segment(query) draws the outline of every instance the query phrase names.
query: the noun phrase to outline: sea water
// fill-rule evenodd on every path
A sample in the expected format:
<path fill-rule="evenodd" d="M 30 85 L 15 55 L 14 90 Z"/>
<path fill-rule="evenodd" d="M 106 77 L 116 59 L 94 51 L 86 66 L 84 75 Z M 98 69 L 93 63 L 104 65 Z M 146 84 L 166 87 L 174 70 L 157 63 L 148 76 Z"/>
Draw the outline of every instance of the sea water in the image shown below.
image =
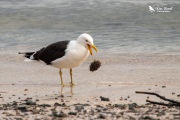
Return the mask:
<path fill-rule="evenodd" d="M 0 53 L 15 53 L 27 51 L 35 51 L 45 46 L 57 41 L 76 39 L 81 33 L 88 33 L 94 38 L 94 42 L 100 52 L 129 53 L 167 53 L 180 54 L 180 2 L 175 0 L 174 1 L 170 0 L 153 0 L 149 2 L 142 0 L 67 0 L 0 0 Z M 150 10 L 149 5 L 156 11 Z M 170 11 L 163 12 L 163 10 L 168 10 Z M 156 10 L 162 10 L 159 12 Z"/>

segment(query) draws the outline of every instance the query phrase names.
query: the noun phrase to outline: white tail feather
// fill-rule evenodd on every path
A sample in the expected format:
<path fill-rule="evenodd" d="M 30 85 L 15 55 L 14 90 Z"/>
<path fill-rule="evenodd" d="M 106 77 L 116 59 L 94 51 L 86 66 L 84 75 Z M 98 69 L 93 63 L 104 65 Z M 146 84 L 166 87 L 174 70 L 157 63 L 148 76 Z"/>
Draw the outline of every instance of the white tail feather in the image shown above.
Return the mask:
<path fill-rule="evenodd" d="M 37 60 L 32 60 L 27 58 L 23 61 L 26 62 L 33 62 Z"/>

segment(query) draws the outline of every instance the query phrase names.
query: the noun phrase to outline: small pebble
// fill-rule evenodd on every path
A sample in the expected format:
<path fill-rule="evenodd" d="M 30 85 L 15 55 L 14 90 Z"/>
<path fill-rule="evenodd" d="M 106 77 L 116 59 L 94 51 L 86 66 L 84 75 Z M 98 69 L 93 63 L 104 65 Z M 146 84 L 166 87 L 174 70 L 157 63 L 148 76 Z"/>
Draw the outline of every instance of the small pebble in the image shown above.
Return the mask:
<path fill-rule="evenodd" d="M 41 111 L 37 109 L 33 109 L 32 112 L 34 114 L 39 114 L 40 112 Z"/>
<path fill-rule="evenodd" d="M 62 97 L 64 97 L 64 95 L 59 96 Z"/>
<path fill-rule="evenodd" d="M 107 108 L 103 108 L 103 111 L 107 111 L 108 109 Z"/>
<path fill-rule="evenodd" d="M 120 99 L 122 102 L 123 98 L 123 97 L 121 97 Z"/>
<path fill-rule="evenodd" d="M 101 112 L 101 109 L 97 109 L 96 108 L 97 112 Z"/>
<path fill-rule="evenodd" d="M 66 107 L 66 104 L 64 103 L 62 103 L 62 107 Z"/>
<path fill-rule="evenodd" d="M 106 119 L 106 116 L 103 114 L 99 114 L 98 119 Z"/>
<path fill-rule="evenodd" d="M 28 91 L 28 89 L 23 90 L 26 91 Z"/>
<path fill-rule="evenodd" d="M 59 117 L 67 117 L 68 115 L 66 113 L 60 112 L 58 116 Z"/>
<path fill-rule="evenodd" d="M 20 117 L 16 117 L 15 120 L 22 120 L 24 119 Z"/>
<path fill-rule="evenodd" d="M 101 101 L 110 101 L 109 98 L 107 98 L 100 96 Z"/>
<path fill-rule="evenodd" d="M 122 116 L 119 115 L 117 115 L 116 118 L 118 119 Z"/>
<path fill-rule="evenodd" d="M 26 105 L 36 105 L 36 102 L 30 101 L 32 100 L 27 100 L 26 103 Z"/>
<path fill-rule="evenodd" d="M 128 107 L 127 106 L 123 104 L 115 104 L 114 107 L 118 107 L 119 109 L 124 110 Z"/>
<path fill-rule="evenodd" d="M 77 115 L 77 112 L 69 112 L 68 115 Z"/>
<path fill-rule="evenodd" d="M 89 113 L 90 115 L 94 115 L 95 111 L 94 110 L 90 110 Z"/>
<path fill-rule="evenodd" d="M 56 102 L 55 104 L 54 102 L 54 106 L 62 106 L 62 105 Z"/>
<path fill-rule="evenodd" d="M 58 113 L 55 109 L 53 112 L 52 110 L 52 115 L 56 117 L 58 117 Z"/>
<path fill-rule="evenodd" d="M 19 110 L 22 112 L 27 112 L 28 111 L 26 107 L 27 106 L 20 106 L 16 109 Z"/>
<path fill-rule="evenodd" d="M 81 105 L 77 105 L 76 107 L 75 105 L 75 110 L 77 110 L 79 112 L 83 109 L 85 108 Z"/>
<path fill-rule="evenodd" d="M 51 105 L 47 104 L 42 104 L 38 105 L 38 107 L 51 107 Z"/>
<path fill-rule="evenodd" d="M 83 110 L 83 113 L 86 114 L 87 112 L 87 110 Z"/>
<path fill-rule="evenodd" d="M 2 114 L 9 114 L 9 112 L 2 112 Z"/>

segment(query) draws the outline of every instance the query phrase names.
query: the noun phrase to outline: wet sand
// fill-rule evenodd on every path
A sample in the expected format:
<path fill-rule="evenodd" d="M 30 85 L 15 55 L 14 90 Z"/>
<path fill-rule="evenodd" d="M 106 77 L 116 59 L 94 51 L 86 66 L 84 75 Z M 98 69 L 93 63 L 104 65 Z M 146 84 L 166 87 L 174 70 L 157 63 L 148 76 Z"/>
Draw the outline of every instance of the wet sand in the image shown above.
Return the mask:
<path fill-rule="evenodd" d="M 73 76 L 76 86 L 72 87 L 60 87 L 60 80 L 58 72 L 58 69 L 51 67 L 41 63 L 35 62 L 23 62 L 24 58 L 20 55 L 16 54 L 0 54 L 0 105 L 9 103 L 15 101 L 20 101 L 29 98 L 33 101 L 36 101 L 37 104 L 45 104 L 54 105 L 55 102 L 60 104 L 64 103 L 69 106 L 79 103 L 84 104 L 90 104 L 89 110 L 94 106 L 99 105 L 106 106 L 109 104 L 113 105 L 116 104 L 128 104 L 137 103 L 138 105 L 142 105 L 146 104 L 147 96 L 151 100 L 160 102 L 161 100 L 156 97 L 148 95 L 136 94 L 135 91 L 142 91 L 155 92 L 159 94 L 175 100 L 180 100 L 180 55 L 156 54 L 112 54 L 108 53 L 104 54 L 100 53 L 92 57 L 89 56 L 88 60 L 80 66 L 74 69 L 73 70 Z M 102 66 L 98 70 L 94 72 L 89 72 L 89 65 L 94 59 L 98 59 L 102 62 Z M 68 84 L 70 81 L 69 70 L 63 69 L 63 78 L 65 83 Z M 7 114 L 2 113 L 6 110 L 0 109 L 0 116 L 6 118 Z M 165 114 L 167 115 L 156 117 L 159 118 L 168 117 L 173 118 L 173 114 Z M 106 97 L 110 99 L 110 101 L 101 101 L 100 96 Z M 66 119 L 71 118 L 71 115 L 65 117 Z M 58 108 L 66 112 L 68 111 L 61 108 Z M 138 115 L 134 118 L 138 118 L 142 115 Z M 76 116 L 72 118 L 78 118 L 83 118 Z M 91 117 L 86 117 L 82 115 L 82 116 L 87 119 Z M 29 119 L 34 119 L 33 117 L 29 117 Z M 119 119 L 123 119 L 121 115 Z M 97 117 L 100 114 L 96 114 Z M 72 111 L 73 108 L 70 107 Z M 119 110 L 115 110 L 116 112 Z M 51 118 L 49 115 L 49 119 Z M 38 115 L 34 116 L 37 117 Z"/>

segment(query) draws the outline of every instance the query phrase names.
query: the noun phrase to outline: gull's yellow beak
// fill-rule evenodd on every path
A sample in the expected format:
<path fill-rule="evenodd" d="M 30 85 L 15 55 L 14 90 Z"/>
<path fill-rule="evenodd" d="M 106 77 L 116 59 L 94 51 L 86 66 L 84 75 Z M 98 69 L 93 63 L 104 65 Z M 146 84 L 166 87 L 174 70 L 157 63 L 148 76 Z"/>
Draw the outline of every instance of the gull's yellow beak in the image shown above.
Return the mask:
<path fill-rule="evenodd" d="M 92 54 L 92 47 L 97 53 L 98 50 L 95 45 L 91 45 L 87 44 L 88 48 L 89 51 L 92 56 L 93 52 Z"/>

